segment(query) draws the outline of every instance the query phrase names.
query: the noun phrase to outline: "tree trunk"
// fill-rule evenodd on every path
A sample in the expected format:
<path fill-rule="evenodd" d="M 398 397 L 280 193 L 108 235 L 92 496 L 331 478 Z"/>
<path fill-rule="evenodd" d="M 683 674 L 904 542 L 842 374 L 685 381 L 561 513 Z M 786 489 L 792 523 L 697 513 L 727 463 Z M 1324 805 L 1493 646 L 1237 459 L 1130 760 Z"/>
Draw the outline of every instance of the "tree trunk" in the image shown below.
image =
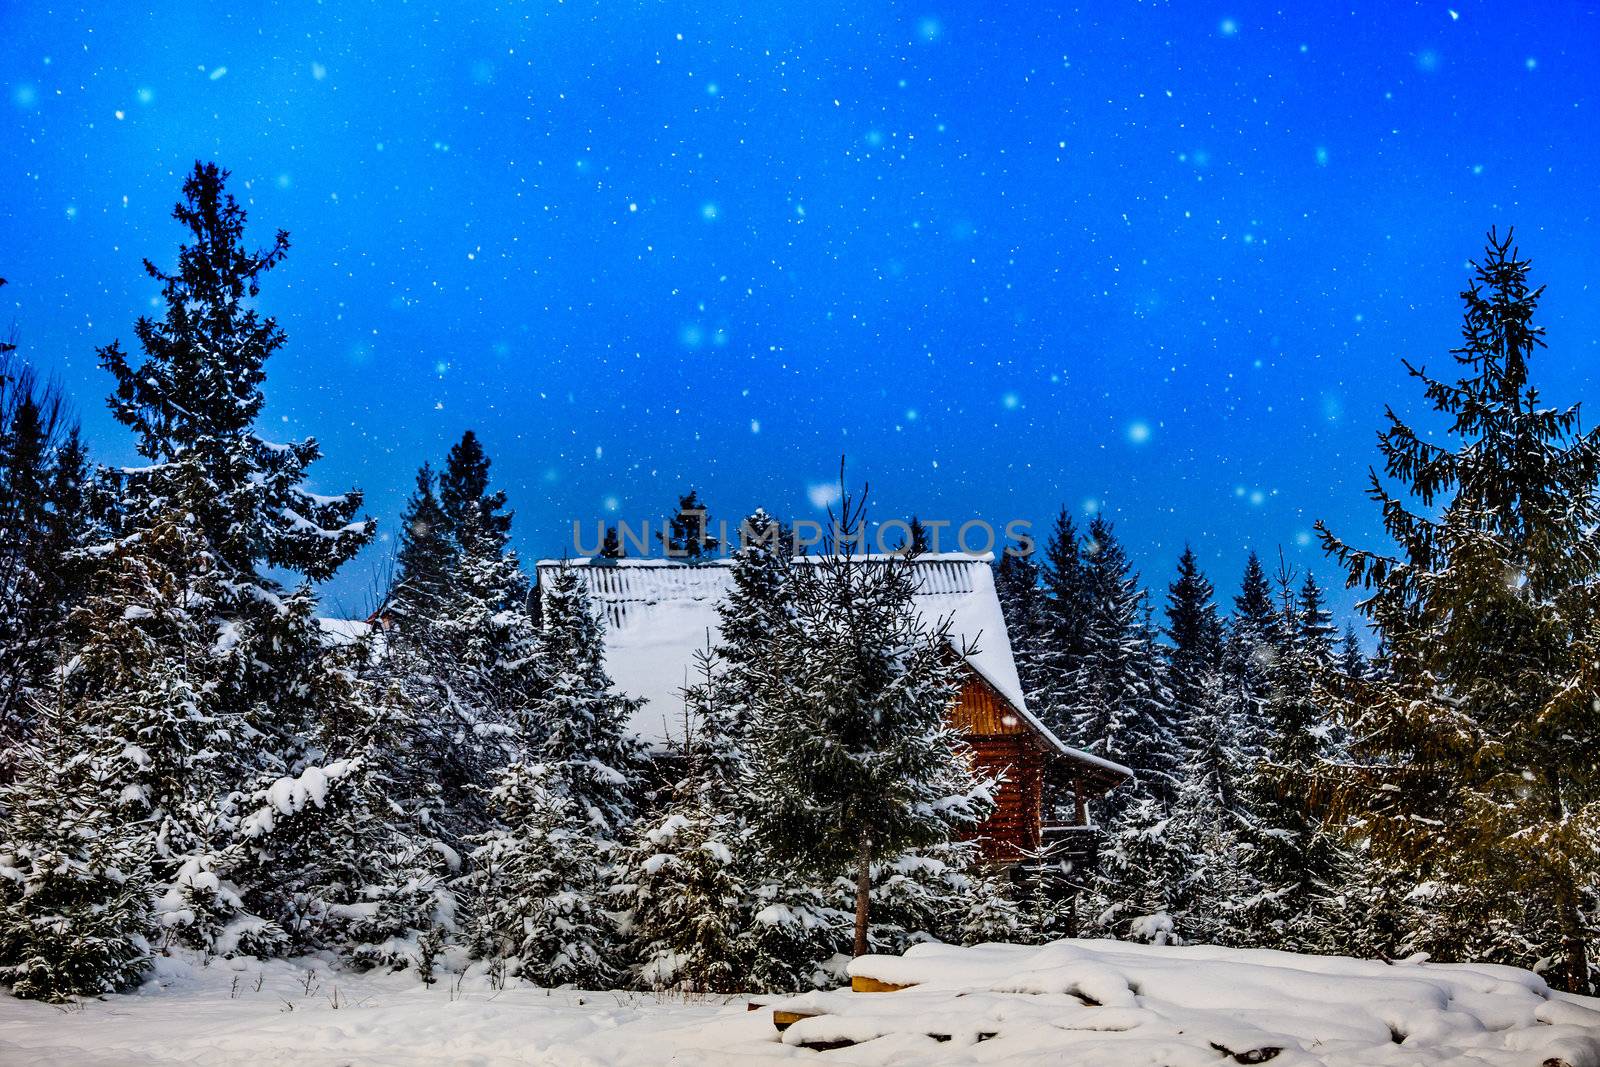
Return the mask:
<path fill-rule="evenodd" d="M 1591 993 L 1587 944 L 1585 939 L 1580 908 L 1569 864 L 1563 863 L 1558 879 L 1556 898 L 1566 956 L 1567 987 L 1570 992 L 1585 995 Z"/>
<path fill-rule="evenodd" d="M 871 864 L 872 852 L 870 835 L 863 833 L 859 842 L 853 956 L 858 957 L 868 954 L 870 950 L 868 937 L 871 879 Z"/>
<path fill-rule="evenodd" d="M 1578 889 L 1571 862 L 1563 857 L 1551 879 L 1555 905 L 1566 958 L 1568 992 L 1586 995 L 1591 992 L 1588 954 Z M 1547 770 L 1544 775 L 1549 788 L 1549 816 L 1552 824 L 1560 825 L 1566 816 L 1559 780 L 1554 770 Z"/>
<path fill-rule="evenodd" d="M 1566 917 L 1569 966 L 1571 988 L 1573 992 L 1583 995 L 1591 995 L 1593 991 L 1590 982 L 1587 943 L 1583 936 L 1577 907 L 1575 904 L 1568 912 Z"/>

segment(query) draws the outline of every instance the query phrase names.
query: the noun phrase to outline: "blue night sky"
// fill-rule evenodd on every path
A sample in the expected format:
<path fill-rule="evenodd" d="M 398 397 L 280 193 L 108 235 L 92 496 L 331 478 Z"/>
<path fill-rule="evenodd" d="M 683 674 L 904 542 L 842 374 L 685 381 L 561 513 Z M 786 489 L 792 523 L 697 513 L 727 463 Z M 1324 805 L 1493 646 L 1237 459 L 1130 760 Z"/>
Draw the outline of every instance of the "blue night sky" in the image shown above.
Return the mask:
<path fill-rule="evenodd" d="M 60 5 L 0 2 L 0 274 L 7 277 L 0 322 L 15 319 L 26 352 L 74 393 L 98 459 L 130 461 L 132 439 L 106 413 L 94 347 L 122 338 L 157 295 L 139 260 L 172 263 L 180 233 L 167 212 L 196 157 L 223 163 L 261 241 L 285 227 L 294 247 L 261 296 L 290 338 L 269 369 L 267 433 L 322 441 L 317 489 L 360 485 L 389 538 L 417 466 L 475 427 L 512 499 L 524 556 L 562 553 L 574 519 L 658 516 L 691 483 L 728 519 L 759 503 L 792 518 L 813 517 L 843 451 L 853 480 L 871 479 L 877 516 L 1031 518 L 1042 531 L 1057 506 L 1112 513 L 1150 585 L 1163 587 L 1186 539 L 1230 595 L 1249 545 L 1334 577 L 1309 538 L 1316 517 L 1363 541 L 1377 526 L 1362 490 L 1383 403 L 1416 410 L 1401 355 L 1441 368 L 1456 331 L 1465 267 L 1489 225 L 1513 224 L 1549 291 L 1543 314 L 1552 346 L 1535 371 L 1550 400 L 1598 402 L 1600 198 L 1600 12 L 1590 2 L 1254 4 L 653 3 L 324 3 Z M 376 545 L 330 586 L 330 611 L 362 611 L 393 541 Z"/>

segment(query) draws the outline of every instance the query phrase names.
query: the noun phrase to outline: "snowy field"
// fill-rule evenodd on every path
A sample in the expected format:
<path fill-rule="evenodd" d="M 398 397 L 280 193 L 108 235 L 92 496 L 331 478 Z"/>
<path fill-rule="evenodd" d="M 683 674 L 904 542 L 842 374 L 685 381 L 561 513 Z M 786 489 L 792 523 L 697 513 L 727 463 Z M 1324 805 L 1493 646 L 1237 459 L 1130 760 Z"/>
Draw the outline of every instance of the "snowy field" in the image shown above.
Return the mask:
<path fill-rule="evenodd" d="M 1084 940 L 1036 948 L 923 946 L 903 956 L 857 960 L 855 974 L 911 988 L 879 993 L 827 992 L 774 1001 L 750 1012 L 744 999 L 672 1000 L 627 993 L 550 992 L 516 984 L 499 992 L 474 979 L 421 989 L 413 975 L 351 976 L 317 963 L 214 961 L 204 968 L 167 959 L 142 992 L 64 1009 L 0 997 L 0 1063 L 49 1065 L 294 1063 L 299 1067 L 352 1064 L 546 1064 L 567 1067 L 690 1064 L 698 1067 L 784 1061 L 872 1065 L 1071 1064 L 1077 1067 L 1149 1067 L 1271 1062 L 1278 1066 L 1600 1067 L 1600 1001 L 1553 993 L 1530 972 L 1498 967 L 1383 963 L 1204 948 L 1159 948 Z M 780 1035 L 773 1026 L 774 1007 L 805 1016 Z"/>

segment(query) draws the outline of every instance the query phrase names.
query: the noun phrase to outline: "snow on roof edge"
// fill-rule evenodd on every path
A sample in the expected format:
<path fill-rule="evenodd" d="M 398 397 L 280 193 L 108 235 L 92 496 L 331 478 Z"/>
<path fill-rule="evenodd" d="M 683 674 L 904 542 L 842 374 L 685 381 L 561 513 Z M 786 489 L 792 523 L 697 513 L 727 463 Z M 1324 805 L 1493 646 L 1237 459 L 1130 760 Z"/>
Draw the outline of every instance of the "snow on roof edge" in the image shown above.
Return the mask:
<path fill-rule="evenodd" d="M 1049 727 L 1024 705 L 1014 704 L 1015 708 L 1027 723 L 1048 740 L 1062 756 L 1132 778 L 1132 770 L 1120 764 L 1067 745 Z M 1004 692 L 979 664 L 970 658 L 964 658 L 964 662 L 981 678 L 1004 696 Z"/>

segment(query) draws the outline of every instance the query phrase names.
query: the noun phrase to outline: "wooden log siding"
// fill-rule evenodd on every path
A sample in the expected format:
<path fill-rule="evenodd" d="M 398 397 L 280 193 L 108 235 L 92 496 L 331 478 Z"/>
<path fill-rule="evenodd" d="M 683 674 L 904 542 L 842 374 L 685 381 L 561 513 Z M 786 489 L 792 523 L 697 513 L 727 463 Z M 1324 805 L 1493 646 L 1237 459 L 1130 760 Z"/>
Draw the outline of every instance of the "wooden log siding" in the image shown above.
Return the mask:
<path fill-rule="evenodd" d="M 956 704 L 951 711 L 951 722 L 971 748 L 976 771 L 986 775 L 1004 774 L 1005 778 L 996 794 L 996 810 L 974 833 L 986 860 L 998 863 L 1014 863 L 1041 845 L 1045 771 L 1050 756 L 1043 741 L 992 686 L 974 671 L 968 671 Z"/>

